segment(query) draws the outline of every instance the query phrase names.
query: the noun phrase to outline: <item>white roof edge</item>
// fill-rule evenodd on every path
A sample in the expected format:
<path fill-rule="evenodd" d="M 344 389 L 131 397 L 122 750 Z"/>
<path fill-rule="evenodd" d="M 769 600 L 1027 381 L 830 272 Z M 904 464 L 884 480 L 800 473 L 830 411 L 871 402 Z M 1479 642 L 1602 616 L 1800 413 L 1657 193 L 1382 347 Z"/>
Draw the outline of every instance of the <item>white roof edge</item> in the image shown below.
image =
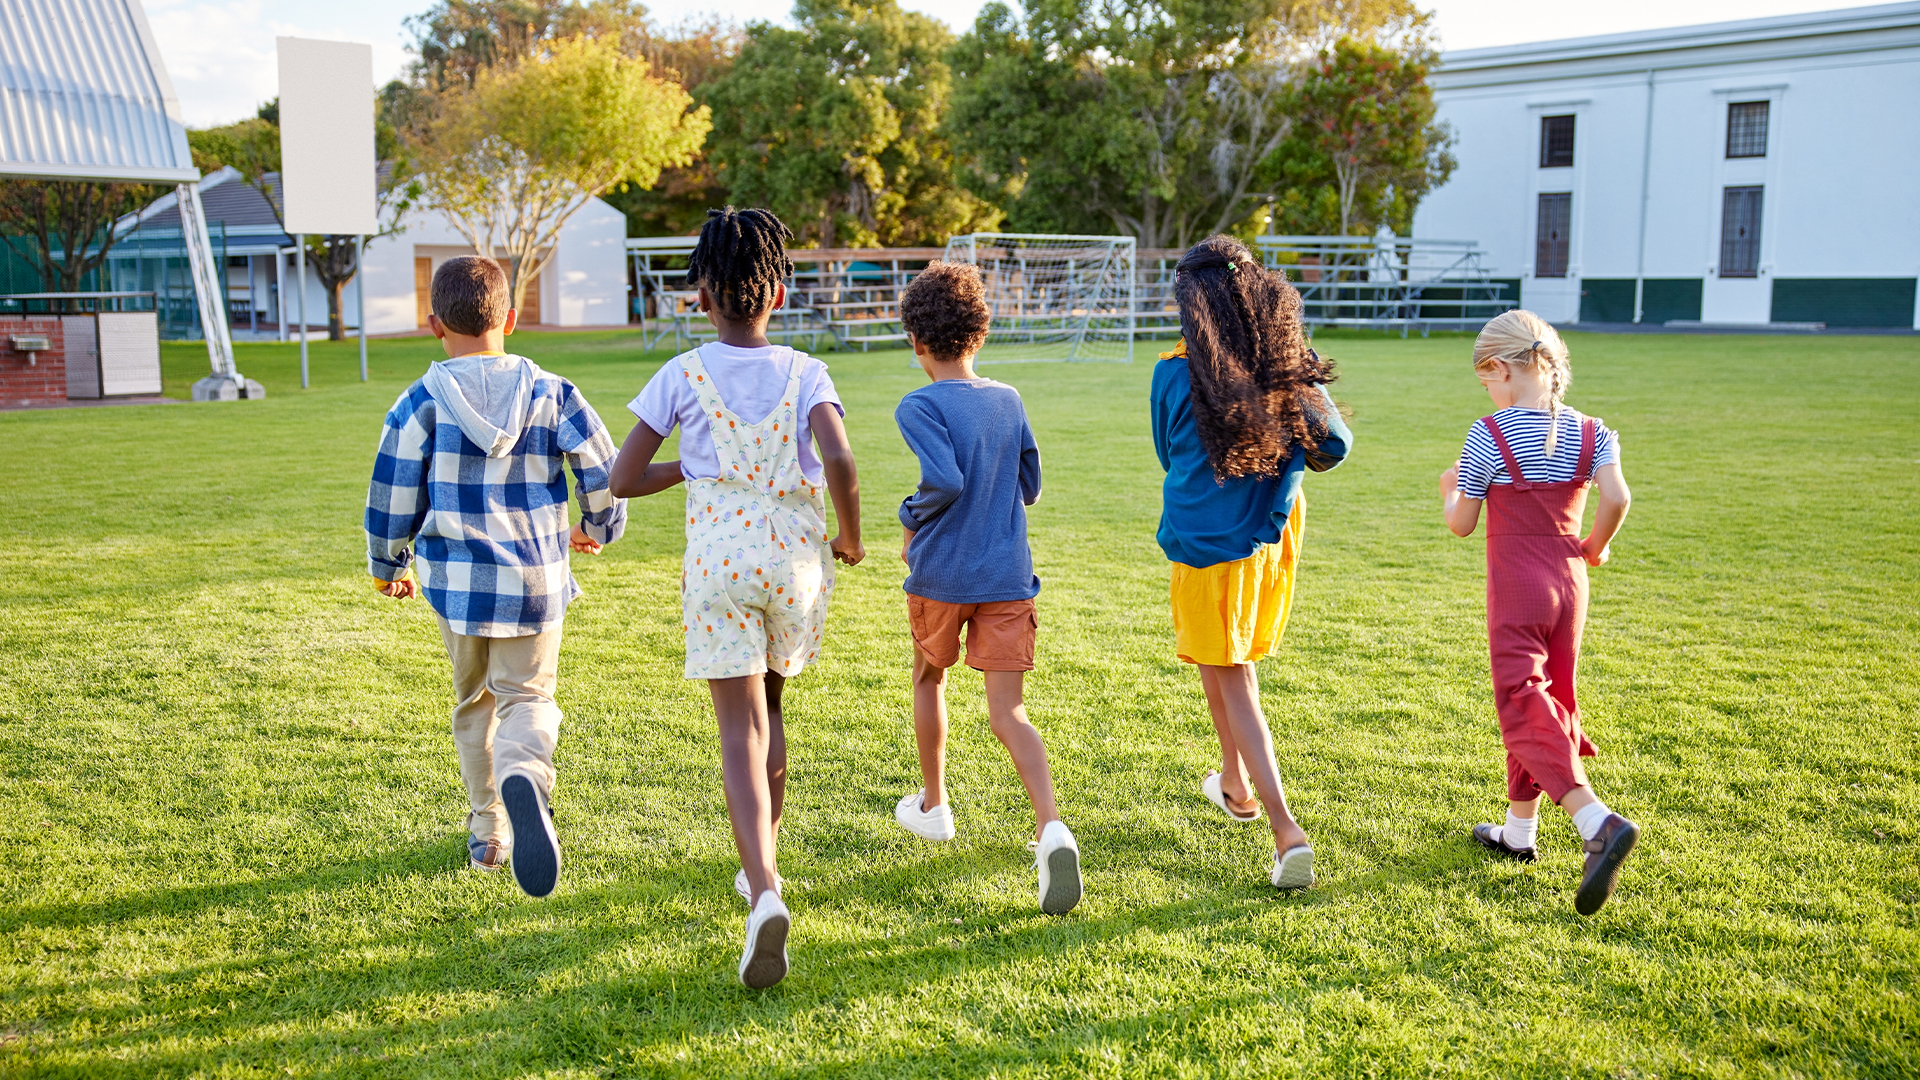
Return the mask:
<path fill-rule="evenodd" d="M 121 181 L 136 183 L 184 183 L 200 181 L 201 175 L 197 169 L 144 168 L 135 166 L 88 165 L 67 163 L 33 163 L 0 161 L 0 177 L 42 180 Z"/>
<path fill-rule="evenodd" d="M 1802 13 L 1772 17 L 1637 31 L 1615 34 L 1443 52 L 1437 72 L 1446 73 L 1559 61 L 1677 50 L 1899 28 L 1920 28 L 1920 2 L 1910 2 Z"/>

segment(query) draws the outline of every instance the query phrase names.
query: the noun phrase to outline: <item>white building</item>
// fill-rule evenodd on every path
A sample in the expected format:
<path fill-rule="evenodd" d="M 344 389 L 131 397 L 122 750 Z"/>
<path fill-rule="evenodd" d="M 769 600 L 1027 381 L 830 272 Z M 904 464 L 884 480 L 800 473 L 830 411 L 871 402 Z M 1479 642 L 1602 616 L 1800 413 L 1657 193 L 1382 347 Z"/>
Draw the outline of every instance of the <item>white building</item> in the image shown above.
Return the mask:
<path fill-rule="evenodd" d="M 282 231 L 266 197 L 229 167 L 205 176 L 199 185 L 216 256 L 225 254 L 228 319 L 236 338 L 276 338 L 298 330 L 294 241 Z M 592 199 L 562 226 L 554 258 L 530 284 L 520 325 L 583 326 L 626 324 L 629 292 L 625 250 L 626 216 L 601 200 Z M 369 334 L 401 333 L 425 328 L 431 275 L 445 259 L 475 252 L 438 212 L 416 211 L 404 217 L 400 232 L 370 241 L 365 250 L 364 284 Z M 191 282 L 186 278 L 175 195 L 169 194 L 117 224 L 119 240 L 113 253 L 115 286 L 159 292 L 166 313 L 191 308 Z M 306 286 L 306 325 L 324 333 L 328 297 L 310 266 Z M 342 294 L 343 324 L 357 330 L 360 315 L 354 283 L 349 282 Z"/>
<path fill-rule="evenodd" d="M 1831 326 L 1920 327 L 1915 293 L 1920 260 L 1920 3 L 1909 3 L 1448 53 L 1433 78 L 1440 119 L 1455 129 L 1459 170 L 1418 211 L 1415 234 L 1479 240 L 1501 276 L 1518 278 L 1520 304 L 1556 322 L 1826 323 Z"/>

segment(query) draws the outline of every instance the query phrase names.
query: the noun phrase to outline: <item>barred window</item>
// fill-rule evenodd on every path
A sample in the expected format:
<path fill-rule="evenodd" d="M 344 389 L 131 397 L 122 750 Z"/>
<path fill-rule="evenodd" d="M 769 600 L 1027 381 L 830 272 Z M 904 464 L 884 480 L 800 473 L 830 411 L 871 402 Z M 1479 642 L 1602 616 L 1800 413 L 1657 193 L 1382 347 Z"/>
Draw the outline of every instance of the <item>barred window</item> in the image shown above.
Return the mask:
<path fill-rule="evenodd" d="M 1575 123 L 1575 115 L 1543 116 L 1541 124 L 1540 153 L 1540 167 L 1545 168 L 1573 166 Z"/>
<path fill-rule="evenodd" d="M 1568 275 L 1570 244 L 1569 244 L 1572 193 L 1542 193 L 1538 198 L 1535 276 L 1543 278 L 1564 278 Z"/>
<path fill-rule="evenodd" d="M 1770 101 L 1731 103 L 1729 106 L 1725 157 L 1730 158 L 1766 157 L 1767 151 Z"/>
<path fill-rule="evenodd" d="M 1761 217 L 1763 205 L 1763 186 L 1743 186 L 1724 188 L 1722 236 L 1719 276 L 1723 278 L 1756 278 L 1759 260 Z"/>

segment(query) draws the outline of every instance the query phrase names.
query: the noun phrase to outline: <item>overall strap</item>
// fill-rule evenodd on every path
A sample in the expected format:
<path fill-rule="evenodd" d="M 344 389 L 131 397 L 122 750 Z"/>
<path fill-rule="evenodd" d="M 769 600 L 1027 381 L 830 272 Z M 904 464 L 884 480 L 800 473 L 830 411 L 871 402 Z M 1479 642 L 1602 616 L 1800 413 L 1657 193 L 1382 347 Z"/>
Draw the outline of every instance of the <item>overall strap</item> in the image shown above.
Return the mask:
<path fill-rule="evenodd" d="M 711 375 L 706 369 L 697 347 L 679 358 L 686 378 L 703 410 L 712 417 L 717 417 L 724 406 L 719 396 Z"/>
<path fill-rule="evenodd" d="M 792 422 L 797 433 L 801 372 L 798 351 L 787 346 L 786 350 L 789 363 L 789 373 L 787 383 L 783 391 L 782 403 L 796 417 Z"/>
<path fill-rule="evenodd" d="M 1516 490 L 1528 490 L 1532 486 L 1525 478 L 1523 473 L 1503 434 L 1498 427 L 1492 416 L 1482 418 L 1480 422 L 1491 435 L 1504 459 L 1513 485 Z"/>
<path fill-rule="evenodd" d="M 1582 434 L 1582 443 L 1580 455 L 1573 477 L 1575 481 L 1585 483 L 1591 479 L 1591 471 L 1596 445 L 1596 424 L 1592 418 L 1583 418 L 1581 426 Z"/>

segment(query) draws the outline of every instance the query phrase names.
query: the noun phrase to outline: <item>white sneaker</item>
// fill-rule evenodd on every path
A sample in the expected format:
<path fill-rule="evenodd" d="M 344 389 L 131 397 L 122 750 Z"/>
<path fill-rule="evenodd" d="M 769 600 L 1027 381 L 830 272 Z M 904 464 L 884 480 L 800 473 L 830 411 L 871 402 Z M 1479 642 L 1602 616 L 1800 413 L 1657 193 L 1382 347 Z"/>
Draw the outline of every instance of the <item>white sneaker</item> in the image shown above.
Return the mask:
<path fill-rule="evenodd" d="M 734 881 L 734 888 L 736 892 L 751 908 L 753 901 L 750 884 L 743 868 L 738 872 Z M 776 873 L 774 888 L 775 893 L 783 892 L 785 879 Z"/>
<path fill-rule="evenodd" d="M 1276 855 L 1270 874 L 1270 881 L 1274 887 L 1284 890 L 1304 889 L 1316 883 L 1313 868 L 1313 852 L 1310 846 L 1302 844 L 1289 848 L 1286 852 Z"/>
<path fill-rule="evenodd" d="M 930 810 L 923 808 L 924 788 L 900 799 L 896 806 L 895 817 L 899 824 L 913 834 L 927 840 L 944 841 L 954 839 L 955 827 L 950 804 L 945 803 Z"/>
<path fill-rule="evenodd" d="M 766 989 L 779 983 L 788 972 L 789 962 L 785 946 L 791 927 L 791 915 L 778 894 L 772 890 L 762 893 L 746 921 L 745 944 L 738 970 L 740 981 L 750 989 Z"/>
<path fill-rule="evenodd" d="M 1083 885 L 1079 870 L 1079 851 L 1075 839 L 1063 822 L 1054 819 L 1043 828 L 1040 839 L 1029 844 L 1036 854 L 1039 906 L 1044 913 L 1056 915 L 1065 914 L 1078 904 L 1083 894 Z"/>

